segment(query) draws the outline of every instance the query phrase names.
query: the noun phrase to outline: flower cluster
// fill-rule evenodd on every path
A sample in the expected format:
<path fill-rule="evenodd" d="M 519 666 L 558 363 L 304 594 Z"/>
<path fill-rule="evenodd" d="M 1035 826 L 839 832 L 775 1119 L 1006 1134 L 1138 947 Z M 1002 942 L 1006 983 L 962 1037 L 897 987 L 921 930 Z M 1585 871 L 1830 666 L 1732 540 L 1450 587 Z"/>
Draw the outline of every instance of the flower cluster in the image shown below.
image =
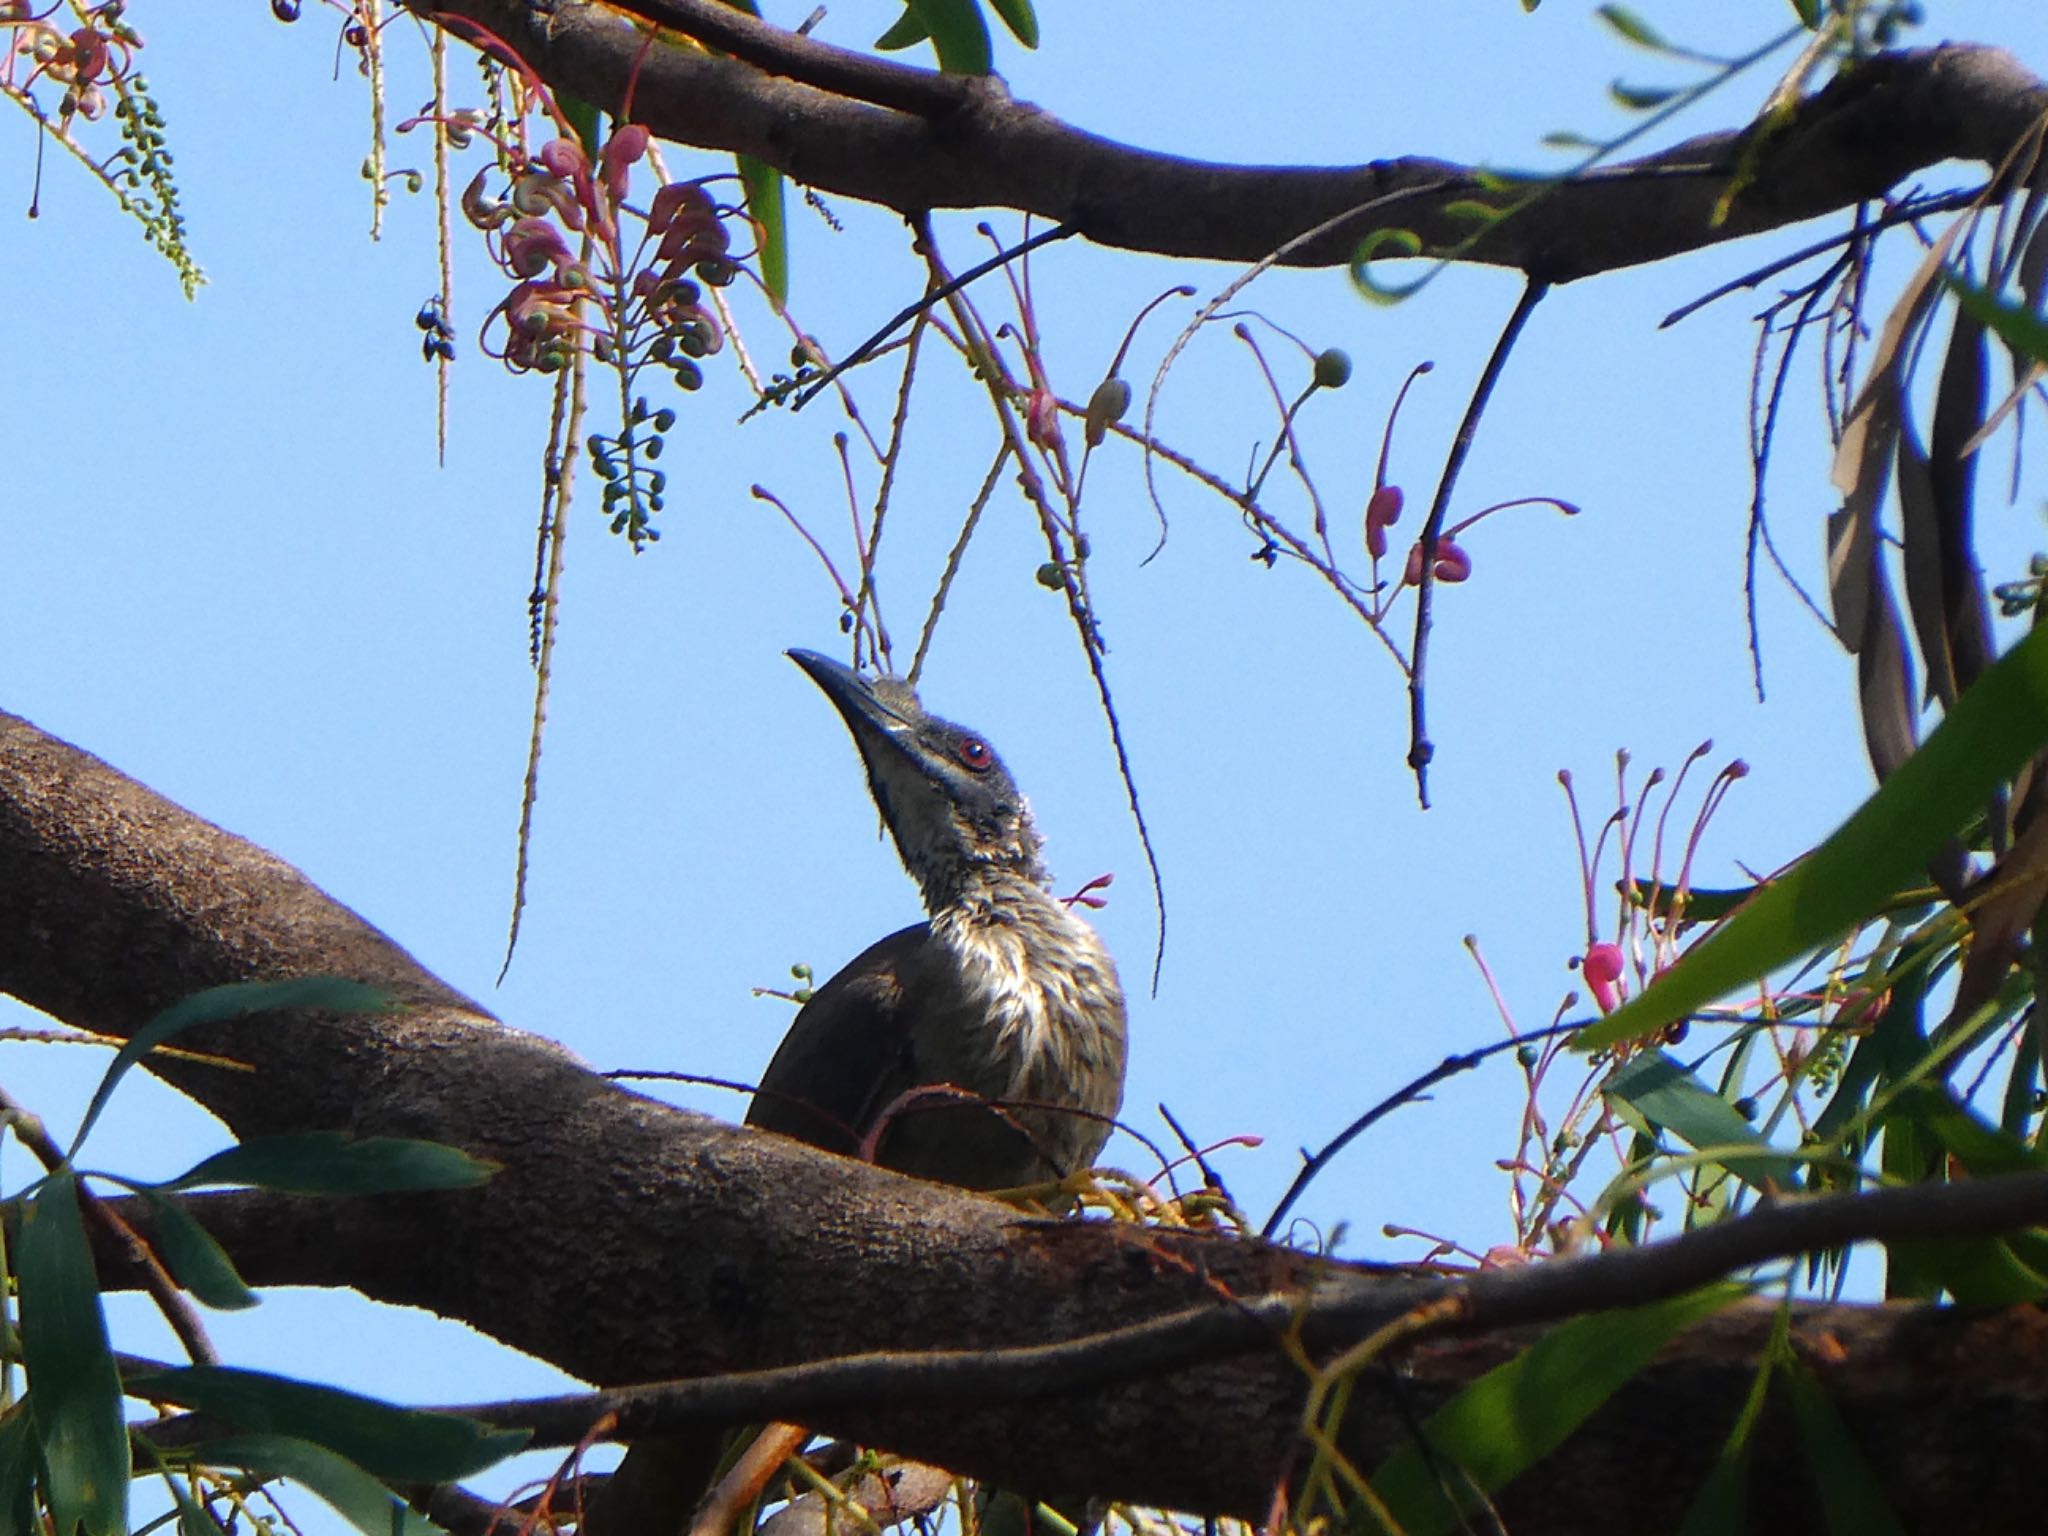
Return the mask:
<path fill-rule="evenodd" d="M 17 88 L 24 94 L 42 77 L 64 85 L 58 116 L 67 120 L 75 116 L 97 122 L 109 109 L 105 87 L 123 79 L 132 67 L 137 38 L 122 22 L 123 0 L 115 0 L 83 13 L 83 23 L 66 34 L 43 18 L 30 16 L 27 0 L 0 0 L 0 22 L 12 23 L 20 29 L 12 49 L 15 55 L 33 61 L 33 69 Z"/>

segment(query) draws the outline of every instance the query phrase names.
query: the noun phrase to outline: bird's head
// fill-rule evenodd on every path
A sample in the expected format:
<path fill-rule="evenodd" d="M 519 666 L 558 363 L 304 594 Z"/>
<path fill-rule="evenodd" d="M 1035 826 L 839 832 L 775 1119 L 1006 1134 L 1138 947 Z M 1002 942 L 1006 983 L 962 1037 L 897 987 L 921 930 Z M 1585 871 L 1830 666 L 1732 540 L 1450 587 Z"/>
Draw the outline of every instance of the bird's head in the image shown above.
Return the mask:
<path fill-rule="evenodd" d="M 1039 886 L 1044 883 L 1040 840 L 1021 792 L 987 741 L 974 731 L 927 714 L 908 682 L 889 676 L 867 678 L 822 654 L 792 649 L 788 654 L 826 694 L 844 719 L 865 763 L 871 792 L 908 872 L 920 884 L 930 911 L 960 900 L 999 877 L 1021 877 Z"/>

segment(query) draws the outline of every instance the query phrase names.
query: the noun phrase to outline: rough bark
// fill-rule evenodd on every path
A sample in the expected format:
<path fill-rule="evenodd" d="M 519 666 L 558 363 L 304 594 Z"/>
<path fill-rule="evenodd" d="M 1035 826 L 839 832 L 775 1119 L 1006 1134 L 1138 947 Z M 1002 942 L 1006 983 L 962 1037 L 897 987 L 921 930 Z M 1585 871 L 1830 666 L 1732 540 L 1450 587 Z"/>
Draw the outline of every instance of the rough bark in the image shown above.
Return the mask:
<path fill-rule="evenodd" d="M 716 1372 L 884 1349 L 907 1351 L 1053 1341 L 1196 1306 L 1311 1287 L 1337 1303 L 1309 1335 L 1319 1353 L 1351 1340 L 1432 1285 L 1237 1239 L 1021 1220 L 1007 1208 L 672 1109 L 607 1083 L 554 1044 L 502 1025 L 276 858 L 174 807 L 87 754 L 0 715 L 0 987 L 68 1023 L 125 1034 L 167 1002 L 217 982 L 337 973 L 382 985 L 409 1005 L 400 1013 L 347 1017 L 270 1016 L 209 1028 L 188 1043 L 249 1063 L 253 1074 L 167 1061 L 156 1069 L 243 1134 L 323 1128 L 437 1138 L 499 1161 L 504 1171 L 480 1189 L 432 1197 L 331 1202 L 237 1195 L 200 1204 L 203 1218 L 256 1283 L 346 1285 L 386 1301 L 427 1306 L 600 1384 Z M 1146 1372 L 1019 1402 L 862 1399 L 820 1409 L 818 1425 L 1018 1487 L 1056 1485 L 1201 1512 L 1261 1513 L 1293 1449 L 1304 1379 L 1277 1351 L 1239 1341 L 1227 1357 L 1200 1367 Z M 1802 1312 L 1797 1334 L 1910 1529 L 2029 1529 L 2037 1506 L 2032 1469 L 2048 1451 L 2048 1325 L 2030 1309 L 1976 1320 L 1934 1310 L 1813 1307 Z M 1694 1331 L 1507 1497 L 1503 1507 L 1518 1531 L 1667 1528 L 1679 1520 L 1750 1383 L 1769 1313 L 1741 1307 Z M 1513 1352 L 1517 1339 L 1440 1342 L 1410 1355 L 1403 1375 L 1369 1377 L 1346 1424 L 1347 1450 L 1369 1466 L 1461 1384 Z M 1815 1519 L 1790 1432 L 1765 1435 L 1756 1530 L 1810 1530 Z"/>
<path fill-rule="evenodd" d="M 627 0 L 623 10 L 582 0 L 449 0 L 419 9 L 504 39 L 548 82 L 614 111 L 632 83 L 633 117 L 663 138 L 703 148 L 744 152 L 780 167 L 798 183 L 909 213 L 942 208 L 1005 208 L 1072 225 L 1095 243 L 1163 255 L 1249 262 L 1283 250 L 1285 263 L 1323 267 L 1348 262 L 1372 229 L 1410 229 L 1427 255 L 1514 268 L 1556 284 L 1793 224 L 1876 198 L 1945 159 L 1997 167 L 2048 109 L 2048 89 L 2003 49 L 1957 44 L 1880 54 L 1835 78 L 1765 137 L 1725 218 L 1715 214 L 1751 135 L 1748 125 L 1712 134 L 1551 187 L 1481 235 L 1456 209 L 1475 200 L 1504 207 L 1534 184 L 1488 185 L 1472 167 L 1414 155 L 1343 167 L 1232 165 L 1197 161 L 1113 142 L 1012 98 L 998 77 L 949 77 L 851 54 L 730 13 L 714 28 L 697 17 L 709 0 Z M 662 33 L 649 48 L 650 16 L 748 57 L 710 55 Z"/>

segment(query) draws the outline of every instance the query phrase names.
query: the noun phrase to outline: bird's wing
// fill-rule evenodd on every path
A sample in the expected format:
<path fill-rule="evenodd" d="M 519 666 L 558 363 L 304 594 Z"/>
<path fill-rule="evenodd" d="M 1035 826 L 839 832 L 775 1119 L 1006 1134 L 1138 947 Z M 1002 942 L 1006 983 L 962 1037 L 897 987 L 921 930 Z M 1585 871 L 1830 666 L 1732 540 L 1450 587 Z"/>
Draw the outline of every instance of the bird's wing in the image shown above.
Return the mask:
<path fill-rule="evenodd" d="M 854 1154 L 870 1122 L 894 1095 L 917 1080 L 907 1061 L 911 1048 L 911 1029 L 931 935 L 923 923 L 896 932 L 870 946 L 822 986 L 802 1008 L 766 1070 L 746 1118 L 747 1125 L 784 1134 L 834 1152 Z"/>

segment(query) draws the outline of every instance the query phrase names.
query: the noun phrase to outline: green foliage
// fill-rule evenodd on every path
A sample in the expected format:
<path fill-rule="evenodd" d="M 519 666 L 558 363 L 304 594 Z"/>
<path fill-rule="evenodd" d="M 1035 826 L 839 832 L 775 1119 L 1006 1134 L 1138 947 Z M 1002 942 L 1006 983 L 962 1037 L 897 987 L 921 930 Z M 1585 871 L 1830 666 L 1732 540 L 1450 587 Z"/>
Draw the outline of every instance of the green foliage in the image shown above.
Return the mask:
<path fill-rule="evenodd" d="M 1460 1531 L 1466 1518 L 1453 1503 L 1443 1470 L 1449 1465 L 1479 1494 L 1490 1494 L 1554 1449 L 1595 1410 L 1650 1361 L 1672 1336 L 1747 1294 L 1741 1286 L 1715 1285 L 1659 1303 L 1576 1318 L 1555 1328 L 1527 1350 L 1475 1381 L 1422 1425 L 1415 1442 L 1394 1453 L 1373 1473 L 1372 1488 L 1408 1536 Z"/>
<path fill-rule="evenodd" d="M 94 1266 L 80 1213 L 78 1179 L 66 1168 L 49 1176 L 24 1209 L 14 1259 L 20 1309 L 21 1348 L 30 1390 L 27 1398 L 42 1468 L 41 1487 L 59 1536 L 126 1536 L 130 1455 L 122 1408 L 122 1390 L 108 1340 Z"/>
<path fill-rule="evenodd" d="M 370 1397 L 268 1373 L 223 1367 L 190 1367 L 135 1376 L 128 1384 L 133 1395 L 205 1413 L 243 1431 L 309 1442 L 326 1448 L 380 1479 L 419 1482 L 446 1482 L 472 1476 L 524 1448 L 531 1435 L 525 1430 L 501 1430 L 452 1414 L 404 1409 Z"/>

